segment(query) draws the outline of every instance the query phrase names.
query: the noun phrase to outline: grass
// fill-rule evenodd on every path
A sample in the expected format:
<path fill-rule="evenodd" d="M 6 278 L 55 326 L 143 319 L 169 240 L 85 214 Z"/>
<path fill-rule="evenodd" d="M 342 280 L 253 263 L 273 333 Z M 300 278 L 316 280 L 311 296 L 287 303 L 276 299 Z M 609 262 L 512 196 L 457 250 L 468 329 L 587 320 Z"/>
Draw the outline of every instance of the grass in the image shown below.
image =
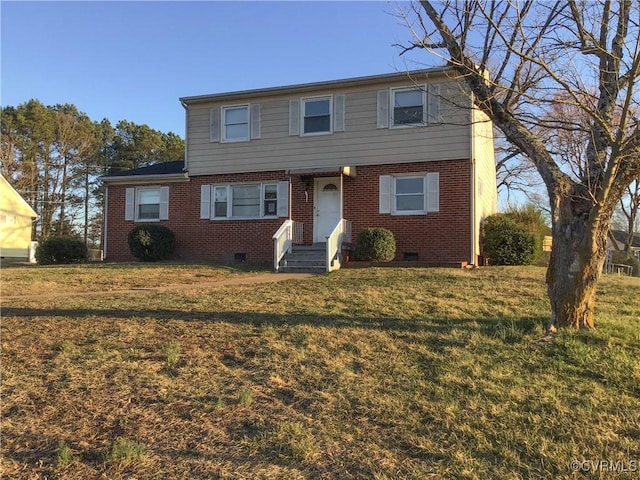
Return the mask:
<path fill-rule="evenodd" d="M 116 464 L 120 466 L 127 466 L 140 461 L 144 459 L 146 451 L 145 447 L 141 444 L 133 440 L 125 438 L 117 438 L 111 447 L 106 457 L 106 462 L 112 464 Z"/>
<path fill-rule="evenodd" d="M 472 271 L 437 269 L 379 269 L 345 270 L 297 281 L 216 288 L 197 287 L 162 292 L 139 291 L 116 295 L 56 297 L 58 269 L 40 268 L 38 282 L 56 284 L 39 297 L 11 298 L 2 302 L 2 474 L 10 478 L 200 478 L 481 479 L 492 478 L 638 478 L 638 472 L 572 471 L 571 461 L 640 461 L 640 281 L 627 277 L 605 276 L 600 283 L 595 332 L 561 332 L 554 343 L 539 343 L 548 314 L 543 269 L 490 267 Z M 206 271 L 215 276 L 213 266 L 161 265 L 170 283 Z M 101 281 L 112 282 L 118 274 L 101 276 L 103 266 L 82 266 L 79 276 L 94 267 L 91 283 L 99 290 Z M 23 273 L 2 269 L 3 292 L 19 287 Z M 144 279 L 146 264 L 122 266 L 123 276 Z M 131 454 L 114 454 L 115 444 L 127 441 Z M 72 455 L 70 462 L 59 460 L 63 443 Z"/>
<path fill-rule="evenodd" d="M 99 292 L 151 288 L 176 284 L 197 284 L 216 281 L 263 271 L 249 266 L 232 267 L 204 264 L 179 264 L 168 262 L 150 263 L 89 263 L 73 265 L 57 265 L 41 266 L 29 265 L 3 266 L 0 272 L 2 283 L 2 296 L 18 296 L 41 295 L 45 292 L 64 294 L 72 293 Z"/>
<path fill-rule="evenodd" d="M 73 462 L 73 453 L 71 449 L 64 442 L 60 442 L 57 452 L 57 463 L 60 465 L 67 465 Z"/>

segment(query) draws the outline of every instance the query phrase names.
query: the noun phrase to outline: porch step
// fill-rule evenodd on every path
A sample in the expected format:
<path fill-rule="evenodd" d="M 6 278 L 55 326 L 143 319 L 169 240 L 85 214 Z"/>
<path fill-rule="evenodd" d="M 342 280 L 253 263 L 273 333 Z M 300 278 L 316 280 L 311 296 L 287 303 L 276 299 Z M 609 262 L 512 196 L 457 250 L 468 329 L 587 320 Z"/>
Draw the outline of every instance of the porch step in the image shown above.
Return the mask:
<path fill-rule="evenodd" d="M 326 272 L 326 244 L 320 243 L 310 245 L 294 245 L 291 253 L 287 253 L 281 261 L 278 271 L 290 273 L 294 272 L 317 273 L 322 273 Z"/>

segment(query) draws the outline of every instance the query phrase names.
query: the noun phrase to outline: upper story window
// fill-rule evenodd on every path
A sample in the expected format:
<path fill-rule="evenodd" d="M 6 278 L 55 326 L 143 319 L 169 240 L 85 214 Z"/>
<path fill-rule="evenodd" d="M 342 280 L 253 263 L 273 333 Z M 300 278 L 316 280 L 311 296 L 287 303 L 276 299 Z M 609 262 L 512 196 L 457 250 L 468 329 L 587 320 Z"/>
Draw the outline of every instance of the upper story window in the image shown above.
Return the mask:
<path fill-rule="evenodd" d="M 219 107 L 213 107 L 209 109 L 210 137 L 210 142 L 242 142 L 261 138 L 261 104 L 251 104 L 243 105 L 234 105 Z"/>
<path fill-rule="evenodd" d="M 377 91 L 377 128 L 399 128 L 413 126 L 423 126 L 441 123 L 440 102 L 441 97 L 439 84 L 415 85 L 414 86 L 381 90 Z"/>
<path fill-rule="evenodd" d="M 16 220 L 16 216 L 14 215 L 0 214 L 0 225 L 14 225 L 17 223 Z"/>
<path fill-rule="evenodd" d="M 303 125 L 303 134 L 310 134 L 331 133 L 331 97 L 322 97 L 318 98 L 302 99 Z"/>
<path fill-rule="evenodd" d="M 413 125 L 417 125 L 425 123 L 426 102 L 426 96 L 423 89 L 396 89 L 392 91 L 392 103 L 393 107 L 392 116 L 392 126 Z"/>
<path fill-rule="evenodd" d="M 223 128 L 222 137 L 223 141 L 248 141 L 250 136 L 249 125 L 249 106 L 247 105 L 242 106 L 224 107 L 223 110 Z"/>

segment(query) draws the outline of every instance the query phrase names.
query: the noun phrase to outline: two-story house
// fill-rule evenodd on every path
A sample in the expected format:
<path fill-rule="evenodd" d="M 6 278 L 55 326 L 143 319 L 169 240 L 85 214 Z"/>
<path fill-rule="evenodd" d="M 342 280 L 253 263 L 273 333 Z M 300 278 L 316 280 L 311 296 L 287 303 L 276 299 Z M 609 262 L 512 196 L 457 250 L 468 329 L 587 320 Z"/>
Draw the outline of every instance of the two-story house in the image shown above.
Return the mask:
<path fill-rule="evenodd" d="M 180 98 L 186 112 L 186 161 L 174 162 L 103 177 L 106 184 L 105 255 L 106 260 L 131 260 L 127 245 L 127 233 L 140 222 L 158 222 L 174 230 L 180 259 L 228 262 L 239 261 L 284 265 L 283 256 L 297 245 L 318 246 L 325 253 L 327 270 L 340 266 L 340 242 L 353 238 L 365 227 L 385 227 L 393 232 L 397 245 L 396 260 L 414 260 L 434 264 L 476 264 L 482 218 L 496 211 L 497 201 L 492 124 L 473 104 L 448 67 L 424 70 L 279 87 Z"/>

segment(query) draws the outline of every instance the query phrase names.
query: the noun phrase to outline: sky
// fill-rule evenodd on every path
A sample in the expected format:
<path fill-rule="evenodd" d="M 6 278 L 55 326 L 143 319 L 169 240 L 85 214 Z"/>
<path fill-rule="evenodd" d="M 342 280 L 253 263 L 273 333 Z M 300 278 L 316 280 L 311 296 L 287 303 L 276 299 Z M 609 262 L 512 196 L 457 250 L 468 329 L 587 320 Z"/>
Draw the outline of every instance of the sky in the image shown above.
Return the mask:
<path fill-rule="evenodd" d="M 410 30 L 397 15 L 400 3 L 379 1 L 269 2 L 160 2 L 156 1 L 126 2 L 105 1 L 39 2 L 2 0 L 0 4 L 1 26 L 1 78 L 0 99 L 3 106 L 15 106 L 34 98 L 46 105 L 71 103 L 95 121 L 107 118 L 114 124 L 124 119 L 165 132 L 174 132 L 184 138 L 184 110 L 179 101 L 181 97 L 381 74 L 434 65 L 440 63 L 422 51 L 411 58 L 400 56 L 401 49 L 395 44 L 406 44 L 411 38 Z"/>

